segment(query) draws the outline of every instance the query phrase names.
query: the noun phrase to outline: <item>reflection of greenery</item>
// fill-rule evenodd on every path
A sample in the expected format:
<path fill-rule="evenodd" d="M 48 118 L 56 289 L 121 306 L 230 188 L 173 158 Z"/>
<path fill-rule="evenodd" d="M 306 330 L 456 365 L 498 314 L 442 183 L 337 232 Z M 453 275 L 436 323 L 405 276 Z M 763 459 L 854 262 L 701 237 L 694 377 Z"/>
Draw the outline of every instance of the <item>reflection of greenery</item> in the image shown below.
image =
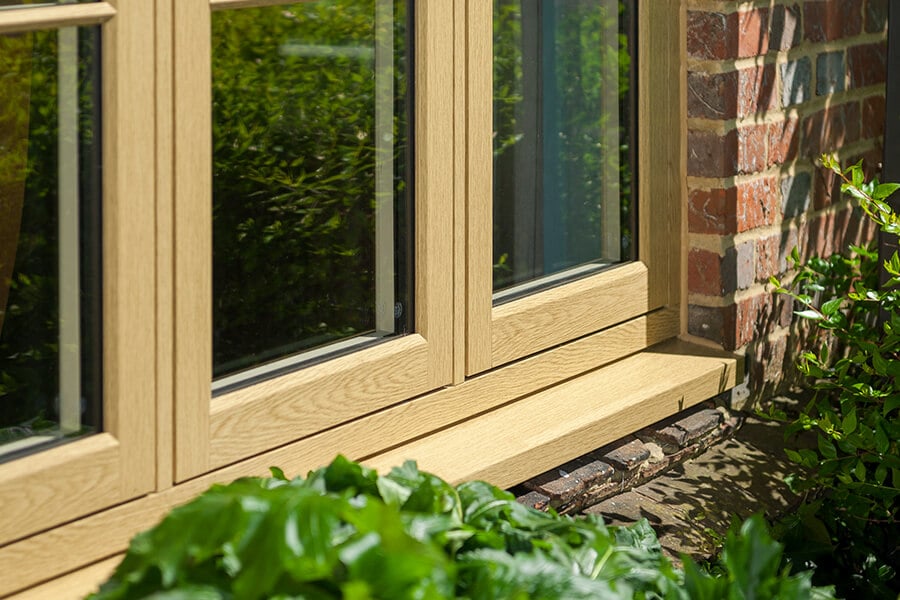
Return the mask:
<path fill-rule="evenodd" d="M 374 295 L 375 115 L 376 85 L 373 57 L 375 0 L 338 0 L 213 13 L 214 223 L 214 363 L 219 373 L 264 359 L 266 353 L 282 354 L 374 328 Z M 403 57 L 405 16 L 402 2 L 394 3 L 395 56 Z M 395 98 L 402 104 L 406 89 L 402 66 L 395 73 Z M 404 123 L 395 118 L 396 157 L 401 157 Z"/>
<path fill-rule="evenodd" d="M 55 30 L 12 36 L 0 36 L 0 63 L 7 85 L 0 87 L 0 101 L 5 112 L 3 123 L 7 128 L 12 121 L 21 125 L 15 145 L 20 152 L 27 152 L 27 164 L 15 169 L 9 165 L 22 161 L 22 155 L 14 156 L 13 152 L 3 155 L 0 175 L 7 194 L 18 184 L 18 194 L 24 194 L 14 271 L 0 337 L 0 443 L 52 428 L 57 418 L 58 372 L 58 302 L 57 189 L 58 185 L 57 34 Z M 91 106 L 94 90 L 88 71 L 89 61 L 81 59 L 79 73 L 82 121 L 80 127 L 82 159 L 90 160 L 93 127 Z M 79 35 L 81 57 L 91 56 L 94 41 L 91 35 Z M 8 97 L 15 90 L 28 90 L 23 97 Z M 86 395 L 92 395 L 91 382 L 85 379 Z M 2 201 L 17 202 L 23 199 L 9 196 Z M 85 340 L 89 346 L 97 340 Z"/>
<path fill-rule="evenodd" d="M 512 182 L 530 174 L 515 172 L 515 153 L 534 153 L 532 164 L 540 170 L 545 185 L 555 185 L 553 204 L 559 205 L 559 226 L 564 232 L 564 260 L 569 266 L 602 258 L 601 203 L 612 201 L 620 203 L 623 258 L 631 252 L 631 178 L 629 117 L 631 60 L 625 28 L 625 3 L 612 4 L 618 12 L 609 11 L 605 3 L 571 2 L 555 9 L 552 2 L 543 2 L 532 15 L 523 15 L 523 0 L 494 0 L 494 140 L 495 182 L 494 263 L 506 256 L 505 268 L 494 267 L 496 289 L 531 277 L 524 266 L 516 264 L 515 235 L 511 211 L 518 210 Z M 553 49 L 525 49 L 524 44 L 540 42 L 524 39 L 522 19 L 541 19 L 542 40 L 555 39 Z M 539 125 L 542 131 L 529 131 L 523 122 L 525 110 L 536 110 L 538 124 L 550 109 L 556 123 Z M 609 85 L 617 86 L 618 114 L 609 112 L 604 101 Z M 527 99 L 524 80 L 537 78 L 541 99 Z M 541 65 L 547 54 L 553 54 L 552 72 L 541 72 L 548 64 Z M 541 244 L 540 233 L 527 232 L 535 244 Z M 618 134 L 608 132 L 618 119 Z M 615 38 L 609 40 L 608 31 L 620 31 Z M 603 80 L 611 73 L 617 73 L 615 81 Z M 537 229 L 541 228 L 539 215 Z"/>

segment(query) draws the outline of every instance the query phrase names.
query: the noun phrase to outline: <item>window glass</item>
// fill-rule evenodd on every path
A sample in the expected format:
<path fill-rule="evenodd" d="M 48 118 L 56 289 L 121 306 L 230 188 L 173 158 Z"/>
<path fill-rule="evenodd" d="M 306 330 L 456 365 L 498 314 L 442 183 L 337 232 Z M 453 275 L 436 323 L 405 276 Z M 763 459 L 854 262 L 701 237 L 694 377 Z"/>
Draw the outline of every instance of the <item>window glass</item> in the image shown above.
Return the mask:
<path fill-rule="evenodd" d="M 100 312 L 100 267 L 99 28 L 66 28 L 58 30 L 0 36 L 0 205 L 0 461 L 45 444 L 99 430 L 101 381 Z"/>
<path fill-rule="evenodd" d="M 213 328 L 213 369 L 219 385 L 292 367 L 301 351 L 335 352 L 357 344 L 404 332 L 409 329 L 409 163 L 408 53 L 406 3 L 399 0 L 324 0 L 269 7 L 213 12 Z"/>
<path fill-rule="evenodd" d="M 607 0 L 494 0 L 494 210 L 494 290 L 507 294 L 583 274 L 634 258 L 634 191 L 633 184 L 634 128 L 631 2 Z"/>

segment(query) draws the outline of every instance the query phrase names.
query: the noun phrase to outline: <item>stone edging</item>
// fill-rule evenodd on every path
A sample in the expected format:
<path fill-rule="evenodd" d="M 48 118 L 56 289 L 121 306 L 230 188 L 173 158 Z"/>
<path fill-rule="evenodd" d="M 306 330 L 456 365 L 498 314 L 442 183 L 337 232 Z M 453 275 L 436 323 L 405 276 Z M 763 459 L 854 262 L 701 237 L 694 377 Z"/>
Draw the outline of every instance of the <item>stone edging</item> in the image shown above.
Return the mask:
<path fill-rule="evenodd" d="M 566 463 L 525 482 L 513 490 L 519 502 L 541 510 L 551 507 L 562 514 L 579 512 L 610 497 L 642 484 L 672 467 L 700 454 L 712 445 L 732 436 L 744 421 L 741 415 L 709 401 L 645 428 L 636 433 Z"/>

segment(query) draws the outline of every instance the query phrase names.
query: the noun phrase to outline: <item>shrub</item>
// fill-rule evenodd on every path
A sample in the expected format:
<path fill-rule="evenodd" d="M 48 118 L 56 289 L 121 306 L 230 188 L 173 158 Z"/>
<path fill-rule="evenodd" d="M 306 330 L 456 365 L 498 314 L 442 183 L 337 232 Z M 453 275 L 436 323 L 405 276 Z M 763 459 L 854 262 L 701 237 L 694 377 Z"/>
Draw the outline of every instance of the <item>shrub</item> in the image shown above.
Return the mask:
<path fill-rule="evenodd" d="M 810 475 L 791 480 L 794 489 L 809 494 L 810 503 L 787 524 L 788 534 L 804 538 L 801 558 L 844 570 L 844 584 L 848 592 L 897 597 L 897 581 L 891 582 L 900 563 L 895 540 L 900 531 L 898 512 L 900 496 L 900 384 L 897 379 L 900 374 L 900 257 L 896 252 L 880 266 L 876 246 L 851 247 L 851 255 L 812 259 L 803 266 L 795 249 L 792 262 L 801 269 L 789 286 L 772 277 L 776 292 L 789 295 L 802 307 L 795 313 L 831 335 L 837 344 L 822 343 L 818 351 L 803 352 L 798 365 L 815 394 L 788 429 L 788 435 L 804 429 L 817 432 L 816 448 L 786 451 L 791 460 L 807 468 Z M 887 235 L 900 234 L 900 219 L 885 201 L 900 185 L 865 181 L 861 163 L 842 169 L 836 159 L 825 156 L 822 162 L 842 179 L 842 191 L 857 199 L 863 212 Z M 878 287 L 878 266 L 883 268 L 887 279 Z"/>
<path fill-rule="evenodd" d="M 831 598 L 829 590 L 811 588 L 809 574 L 791 576 L 781 568 L 781 546 L 768 538 L 762 518 L 754 518 L 727 536 L 720 574 L 715 577 L 688 560 L 684 572 L 676 570 L 664 556 L 655 535 L 646 520 L 629 527 L 607 527 L 596 516 L 574 519 L 537 511 L 518 503 L 511 494 L 483 482 L 468 482 L 455 487 L 409 463 L 383 476 L 339 456 L 331 465 L 289 482 L 277 468 L 272 479 L 250 478 L 214 487 L 192 502 L 171 512 L 156 528 L 135 537 L 123 562 L 95 598 L 390 598 L 568 598 Z"/>

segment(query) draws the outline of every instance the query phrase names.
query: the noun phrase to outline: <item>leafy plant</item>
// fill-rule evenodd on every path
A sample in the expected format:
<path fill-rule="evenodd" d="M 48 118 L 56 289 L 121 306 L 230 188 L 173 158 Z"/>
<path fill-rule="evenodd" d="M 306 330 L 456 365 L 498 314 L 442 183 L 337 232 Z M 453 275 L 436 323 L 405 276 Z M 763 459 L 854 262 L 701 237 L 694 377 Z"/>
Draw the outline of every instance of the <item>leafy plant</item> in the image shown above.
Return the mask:
<path fill-rule="evenodd" d="M 271 479 L 250 478 L 215 486 L 192 502 L 172 511 L 157 527 L 136 537 L 120 567 L 94 598 L 393 598 L 574 598 L 831 598 L 829 590 L 811 588 L 809 574 L 791 576 L 781 567 L 780 546 L 769 538 L 762 519 L 757 516 L 727 538 L 720 575 L 711 575 L 687 559 L 684 573 L 675 569 L 663 555 L 654 532 L 645 520 L 629 527 L 608 527 L 596 516 L 576 519 L 537 511 L 518 503 L 512 495 L 483 482 L 468 482 L 455 487 L 409 462 L 385 476 L 340 457 L 327 467 L 290 481 L 276 468 Z"/>
<path fill-rule="evenodd" d="M 801 514 L 786 521 L 787 538 L 802 530 L 804 538 L 819 540 L 799 553 L 803 560 L 849 567 L 845 582 L 864 584 L 865 594 L 894 598 L 899 590 L 894 578 L 900 563 L 895 540 L 900 530 L 900 455 L 897 448 L 900 441 L 900 299 L 900 256 L 896 253 L 879 265 L 877 248 L 851 246 L 851 255 L 812 259 L 803 266 L 795 249 L 792 262 L 801 269 L 790 284 L 771 278 L 777 293 L 786 294 L 802 307 L 795 314 L 814 323 L 821 331 L 830 334 L 817 351 L 803 352 L 798 365 L 816 395 L 790 424 L 788 435 L 804 429 L 817 432 L 816 448 L 786 451 L 790 459 L 808 469 L 810 474 L 790 481 L 795 489 L 811 495 Z M 863 212 L 886 236 L 900 233 L 900 220 L 886 200 L 900 185 L 866 181 L 861 163 L 843 169 L 834 157 L 825 156 L 822 163 L 842 179 L 841 190 L 857 200 Z M 878 267 L 883 268 L 887 279 L 879 288 Z"/>

